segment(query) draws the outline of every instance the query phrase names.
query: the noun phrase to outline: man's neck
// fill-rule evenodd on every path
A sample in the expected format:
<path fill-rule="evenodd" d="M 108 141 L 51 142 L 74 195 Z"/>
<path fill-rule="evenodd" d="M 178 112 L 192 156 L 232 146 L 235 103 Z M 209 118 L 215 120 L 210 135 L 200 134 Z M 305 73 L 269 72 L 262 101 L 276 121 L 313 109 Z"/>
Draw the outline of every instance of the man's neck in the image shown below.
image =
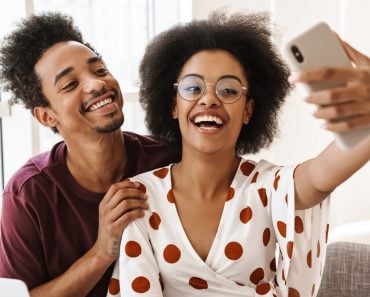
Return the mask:
<path fill-rule="evenodd" d="M 79 142 L 67 143 L 67 151 L 66 160 L 67 166 L 72 175 L 81 186 L 93 192 L 106 192 L 112 184 L 120 181 L 124 174 L 127 161 L 127 153 L 124 141 L 124 138 L 120 130 L 116 132 L 108 135 L 103 135 L 95 141 L 91 142 Z"/>

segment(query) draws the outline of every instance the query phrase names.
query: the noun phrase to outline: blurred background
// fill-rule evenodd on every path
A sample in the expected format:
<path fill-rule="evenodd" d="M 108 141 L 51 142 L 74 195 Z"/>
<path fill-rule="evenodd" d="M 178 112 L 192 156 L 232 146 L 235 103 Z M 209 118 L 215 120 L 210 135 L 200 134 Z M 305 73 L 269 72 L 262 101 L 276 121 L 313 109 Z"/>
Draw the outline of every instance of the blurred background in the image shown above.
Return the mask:
<path fill-rule="evenodd" d="M 60 0 L 0 0 L 0 38 L 6 35 L 22 17 L 45 11 L 60 11 L 72 16 L 85 37 L 103 57 L 111 71 L 119 81 L 125 97 L 125 122 L 123 129 L 145 134 L 144 115 L 138 103 L 137 87 L 138 83 L 138 67 L 146 45 L 152 37 L 176 23 L 205 18 L 215 9 L 224 8 L 231 12 L 245 10 L 252 11 L 269 11 L 274 22 L 275 42 L 280 49 L 288 40 L 318 21 L 325 21 L 343 38 L 365 54 L 370 55 L 370 41 L 368 37 L 370 1 L 364 0 L 314 0 L 308 1 L 284 0 Z M 333 138 L 331 134 L 320 129 L 319 123 L 311 117 L 311 108 L 302 101 L 306 94 L 302 87 L 298 86 L 288 98 L 280 118 L 280 135 L 271 148 L 249 158 L 254 160 L 265 159 L 281 165 L 296 164 L 319 153 Z M 2 188 L 17 168 L 33 155 L 49 149 L 59 138 L 50 131 L 35 123 L 30 113 L 21 106 L 9 107 L 7 100 L 10 95 L 0 90 L 0 184 Z M 370 236 L 370 164 L 368 164 L 332 194 L 331 217 L 332 237 L 349 232 L 353 233 L 366 231 Z M 362 240 L 370 242 L 370 237 Z"/>

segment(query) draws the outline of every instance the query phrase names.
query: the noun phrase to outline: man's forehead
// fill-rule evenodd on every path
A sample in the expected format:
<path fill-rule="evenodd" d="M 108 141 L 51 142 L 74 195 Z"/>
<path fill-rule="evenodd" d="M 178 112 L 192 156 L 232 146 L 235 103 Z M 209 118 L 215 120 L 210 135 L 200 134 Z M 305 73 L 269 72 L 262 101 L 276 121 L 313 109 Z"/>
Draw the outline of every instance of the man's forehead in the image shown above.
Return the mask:
<path fill-rule="evenodd" d="M 92 50 L 85 45 L 79 42 L 75 41 L 65 41 L 63 42 L 59 42 L 55 44 L 45 51 L 38 61 L 35 66 L 36 73 L 44 80 L 46 75 L 54 75 L 67 68 L 74 68 L 78 67 L 82 65 L 90 64 L 93 62 L 100 61 L 101 57 L 99 56 Z"/>

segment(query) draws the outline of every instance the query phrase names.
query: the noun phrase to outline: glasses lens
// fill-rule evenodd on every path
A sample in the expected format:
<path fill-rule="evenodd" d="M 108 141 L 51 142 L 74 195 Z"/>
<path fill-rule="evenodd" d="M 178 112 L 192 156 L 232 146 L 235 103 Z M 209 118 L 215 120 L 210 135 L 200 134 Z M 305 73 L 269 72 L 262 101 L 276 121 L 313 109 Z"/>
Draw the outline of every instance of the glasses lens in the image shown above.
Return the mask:
<path fill-rule="evenodd" d="M 223 102 L 228 103 L 232 103 L 236 101 L 241 97 L 242 93 L 242 88 L 241 84 L 237 79 L 231 78 L 224 78 L 220 80 L 219 80 L 216 85 L 216 93 L 217 95 Z"/>
<path fill-rule="evenodd" d="M 188 75 L 190 76 L 186 76 L 180 81 L 179 85 L 178 90 L 179 95 L 184 99 L 190 101 L 199 99 L 202 95 L 204 91 L 205 88 L 203 80 L 199 77 L 198 76 Z"/>

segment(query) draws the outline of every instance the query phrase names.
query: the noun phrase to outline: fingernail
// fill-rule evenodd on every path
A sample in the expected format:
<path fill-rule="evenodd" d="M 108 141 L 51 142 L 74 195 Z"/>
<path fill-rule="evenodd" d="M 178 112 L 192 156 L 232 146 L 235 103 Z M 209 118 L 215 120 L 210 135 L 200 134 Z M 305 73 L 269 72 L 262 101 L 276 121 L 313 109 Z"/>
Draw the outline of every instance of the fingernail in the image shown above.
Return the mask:
<path fill-rule="evenodd" d="M 138 182 L 134 182 L 132 183 L 136 186 L 134 187 L 140 187 L 140 183 Z"/>

